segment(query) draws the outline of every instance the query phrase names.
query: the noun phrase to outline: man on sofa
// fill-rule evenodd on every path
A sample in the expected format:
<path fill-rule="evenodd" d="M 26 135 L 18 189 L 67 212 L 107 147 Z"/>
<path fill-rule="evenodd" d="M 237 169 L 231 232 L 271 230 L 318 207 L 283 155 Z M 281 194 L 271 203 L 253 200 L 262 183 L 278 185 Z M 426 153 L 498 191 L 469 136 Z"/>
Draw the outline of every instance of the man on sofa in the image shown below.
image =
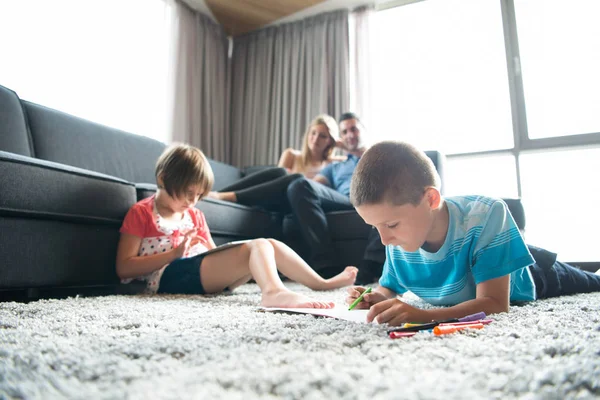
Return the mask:
<path fill-rule="evenodd" d="M 326 212 L 348 210 L 354 209 L 349 199 L 350 183 L 355 168 L 360 158 L 366 150 L 361 141 L 361 131 L 363 127 L 357 115 L 349 112 L 341 115 L 339 119 L 340 135 L 341 141 L 348 156 L 346 161 L 328 165 L 312 181 L 304 178 L 297 179 L 288 186 L 287 195 L 292 213 L 299 223 L 301 234 L 310 252 L 309 264 L 324 277 L 332 276 L 340 272 L 345 266 L 336 261 L 336 256 L 330 235 L 326 216 Z M 367 248 L 359 269 L 357 280 L 359 284 L 369 283 L 380 276 L 385 256 L 385 250 L 380 240 L 377 230 L 372 230 L 368 240 Z"/>

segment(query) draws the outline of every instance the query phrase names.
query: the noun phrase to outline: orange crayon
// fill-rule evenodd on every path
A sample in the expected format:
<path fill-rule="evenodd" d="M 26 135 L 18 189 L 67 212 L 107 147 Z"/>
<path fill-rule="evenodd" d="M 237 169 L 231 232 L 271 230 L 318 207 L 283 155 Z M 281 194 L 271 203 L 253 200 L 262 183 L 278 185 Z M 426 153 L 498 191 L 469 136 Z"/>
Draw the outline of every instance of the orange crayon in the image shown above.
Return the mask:
<path fill-rule="evenodd" d="M 435 335 L 451 334 L 461 330 L 469 328 L 472 329 L 482 329 L 485 325 L 481 323 L 471 323 L 473 324 L 450 325 L 439 325 L 434 327 L 433 331 Z"/>

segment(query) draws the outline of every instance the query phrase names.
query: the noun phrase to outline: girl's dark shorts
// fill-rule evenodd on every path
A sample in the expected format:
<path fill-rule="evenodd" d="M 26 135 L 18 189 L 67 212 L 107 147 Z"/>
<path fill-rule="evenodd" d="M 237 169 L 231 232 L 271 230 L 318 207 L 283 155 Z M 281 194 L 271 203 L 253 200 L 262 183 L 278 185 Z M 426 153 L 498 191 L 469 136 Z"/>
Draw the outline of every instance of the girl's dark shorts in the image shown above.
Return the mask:
<path fill-rule="evenodd" d="M 157 293 L 174 294 L 205 294 L 200 275 L 200 266 L 205 255 L 201 254 L 196 256 L 188 258 L 181 258 L 174 261 L 165 268 L 159 283 L 159 287 Z"/>

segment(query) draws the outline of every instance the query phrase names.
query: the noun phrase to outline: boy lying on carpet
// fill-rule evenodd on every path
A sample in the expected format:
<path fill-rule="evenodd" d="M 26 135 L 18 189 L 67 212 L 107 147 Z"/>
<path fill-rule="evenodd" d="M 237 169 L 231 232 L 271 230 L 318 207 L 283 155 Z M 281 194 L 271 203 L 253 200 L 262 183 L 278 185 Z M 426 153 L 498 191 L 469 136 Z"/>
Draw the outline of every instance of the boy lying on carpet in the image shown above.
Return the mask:
<path fill-rule="evenodd" d="M 569 294 L 600 291 L 600 276 L 555 260 L 557 255 L 538 248 L 527 247 L 504 202 L 483 196 L 460 196 L 443 198 L 440 193 L 439 177 L 433 164 L 426 155 L 409 144 L 397 142 L 382 142 L 369 149 L 359 162 L 352 178 L 350 198 L 360 216 L 379 231 L 382 242 L 386 247 L 386 260 L 378 288 L 363 298 L 359 308 L 370 308 L 367 320 L 396 325 L 406 322 L 426 322 L 460 317 L 482 311 L 487 314 L 508 312 L 510 301 L 526 301 Z M 430 304 L 450 306 L 445 308 L 424 310 L 413 307 L 395 297 L 409 290 Z M 348 288 L 348 303 L 353 302 L 365 289 L 361 287 Z"/>
<path fill-rule="evenodd" d="M 314 290 L 324 290 L 337 288 L 353 284 L 357 273 L 357 268 L 348 267 L 341 273 L 329 279 L 323 279 L 290 248 L 281 242 L 271 239 L 256 239 L 218 252 L 203 254 L 208 250 L 216 247 L 205 220 L 203 213 L 193 206 L 210 192 L 214 179 L 212 170 L 201 150 L 191 146 L 179 144 L 166 149 L 157 162 L 156 175 L 158 189 L 156 194 L 135 204 L 128 212 L 122 225 L 116 263 L 117 275 L 126 283 L 134 279 L 147 280 L 147 293 L 193 294 L 218 293 L 227 288 L 231 290 L 254 278 L 262 292 L 261 304 L 266 307 L 293 307 L 332 308 L 334 303 L 316 301 L 308 297 L 291 291 L 284 286 L 277 272 L 277 268 L 287 277 Z"/>

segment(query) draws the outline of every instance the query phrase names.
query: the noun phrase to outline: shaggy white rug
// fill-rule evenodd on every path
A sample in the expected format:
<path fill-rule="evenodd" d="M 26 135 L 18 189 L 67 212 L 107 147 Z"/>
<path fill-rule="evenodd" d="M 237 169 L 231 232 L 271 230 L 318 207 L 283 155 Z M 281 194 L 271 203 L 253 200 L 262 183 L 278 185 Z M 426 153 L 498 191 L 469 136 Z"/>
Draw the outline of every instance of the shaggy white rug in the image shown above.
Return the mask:
<path fill-rule="evenodd" d="M 512 308 L 509 314 L 491 316 L 495 321 L 482 330 L 437 337 L 427 334 L 393 340 L 386 337 L 386 327 L 309 316 L 258 312 L 259 292 L 256 285 L 248 283 L 230 295 L 208 296 L 117 296 L 38 301 L 31 303 L 0 303 L 0 398 L 51 399 L 55 398 L 98 399 L 310 398 L 345 399 L 389 398 L 424 399 L 504 399 L 511 398 L 536 399 L 597 398 L 600 394 L 600 293 L 573 296 L 535 302 Z M 343 303 L 344 290 L 315 293 L 316 297 Z M 293 289 L 310 292 L 295 284 L 287 284 Z M 411 303 L 424 306 L 414 297 Z"/>

